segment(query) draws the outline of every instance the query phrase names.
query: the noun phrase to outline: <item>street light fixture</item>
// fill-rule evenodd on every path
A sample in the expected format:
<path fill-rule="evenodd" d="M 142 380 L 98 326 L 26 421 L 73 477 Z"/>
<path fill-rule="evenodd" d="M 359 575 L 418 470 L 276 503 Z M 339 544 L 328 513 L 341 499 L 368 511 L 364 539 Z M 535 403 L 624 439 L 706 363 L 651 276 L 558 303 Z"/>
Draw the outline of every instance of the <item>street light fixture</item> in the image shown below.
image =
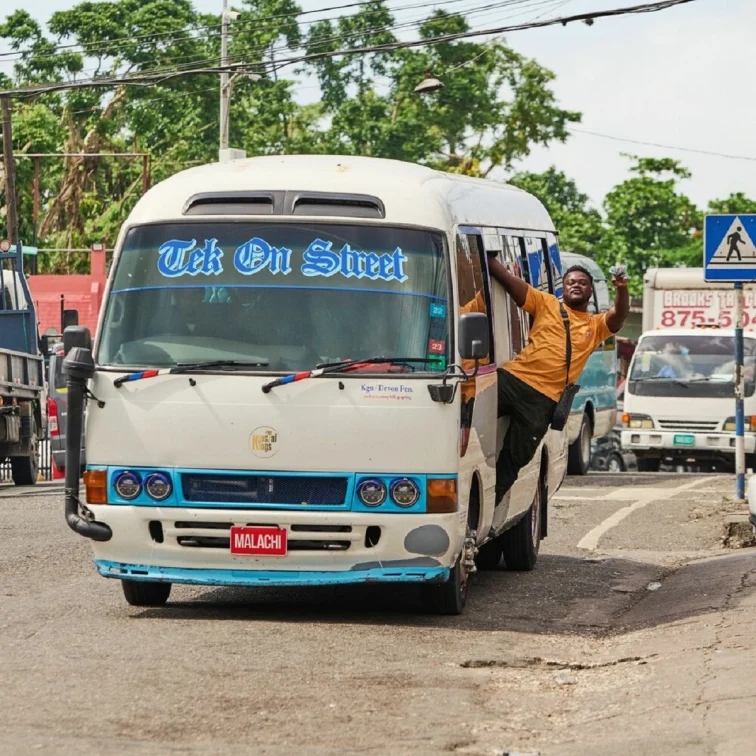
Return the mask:
<path fill-rule="evenodd" d="M 443 82 L 436 78 L 431 76 L 429 72 L 426 72 L 426 76 L 414 89 L 415 94 L 422 94 L 434 92 L 440 90 L 444 86 Z"/>

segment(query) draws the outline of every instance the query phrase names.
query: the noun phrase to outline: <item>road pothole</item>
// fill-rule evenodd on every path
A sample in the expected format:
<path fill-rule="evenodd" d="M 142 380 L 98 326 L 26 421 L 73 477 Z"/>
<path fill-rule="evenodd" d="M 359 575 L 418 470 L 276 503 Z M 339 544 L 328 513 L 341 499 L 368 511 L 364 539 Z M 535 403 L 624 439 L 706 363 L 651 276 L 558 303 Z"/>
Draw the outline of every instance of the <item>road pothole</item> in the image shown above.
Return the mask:
<path fill-rule="evenodd" d="M 643 665 L 656 654 L 644 657 L 638 656 L 625 657 L 607 662 L 587 663 L 551 660 L 540 657 L 528 657 L 516 659 L 478 659 L 464 661 L 459 665 L 463 668 L 472 669 L 491 668 L 531 669 L 535 668 L 548 669 L 566 669 L 575 671 L 597 669 L 632 663 Z"/>

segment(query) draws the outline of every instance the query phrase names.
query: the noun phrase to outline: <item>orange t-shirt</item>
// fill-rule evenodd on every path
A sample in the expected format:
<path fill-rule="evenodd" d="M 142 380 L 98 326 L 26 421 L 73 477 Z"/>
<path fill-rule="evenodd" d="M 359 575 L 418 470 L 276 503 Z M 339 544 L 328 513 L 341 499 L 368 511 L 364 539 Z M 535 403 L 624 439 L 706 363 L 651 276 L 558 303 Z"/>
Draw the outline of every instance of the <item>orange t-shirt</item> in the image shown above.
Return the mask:
<path fill-rule="evenodd" d="M 536 390 L 557 402 L 565 388 L 566 366 L 566 338 L 558 299 L 554 296 L 529 287 L 523 310 L 535 317 L 529 332 L 529 343 L 515 359 L 504 365 L 504 369 Z M 564 304 L 570 320 L 570 333 L 572 348 L 570 382 L 577 382 L 592 352 L 612 334 L 606 322 L 606 314 L 592 315 L 574 310 Z"/>

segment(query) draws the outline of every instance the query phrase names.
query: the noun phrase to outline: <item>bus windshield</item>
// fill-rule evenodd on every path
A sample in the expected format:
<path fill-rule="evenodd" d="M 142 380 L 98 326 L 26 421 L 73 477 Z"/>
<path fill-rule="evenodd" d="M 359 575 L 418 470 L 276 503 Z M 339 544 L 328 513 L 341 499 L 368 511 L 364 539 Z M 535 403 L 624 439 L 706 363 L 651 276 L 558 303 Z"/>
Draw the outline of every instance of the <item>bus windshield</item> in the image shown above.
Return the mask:
<path fill-rule="evenodd" d="M 712 335 L 670 335 L 661 334 L 643 338 L 636 351 L 629 381 L 644 384 L 642 394 L 668 395 L 668 390 L 664 386 L 685 384 L 696 389 L 691 396 L 733 396 L 734 382 L 734 340 L 732 336 Z M 756 366 L 756 340 L 747 338 L 745 342 L 745 375 L 747 396 L 753 395 Z"/>
<path fill-rule="evenodd" d="M 117 367 L 170 367 L 183 363 L 224 360 L 261 363 L 260 372 L 301 371 L 320 364 L 375 355 L 428 358 L 428 362 L 403 367 L 420 371 L 444 371 L 448 355 L 448 279 L 441 233 L 373 225 L 303 223 L 185 222 L 139 226 L 128 231 L 112 280 L 98 355 L 99 365 Z M 371 365 L 371 372 L 388 372 L 391 364 Z"/>

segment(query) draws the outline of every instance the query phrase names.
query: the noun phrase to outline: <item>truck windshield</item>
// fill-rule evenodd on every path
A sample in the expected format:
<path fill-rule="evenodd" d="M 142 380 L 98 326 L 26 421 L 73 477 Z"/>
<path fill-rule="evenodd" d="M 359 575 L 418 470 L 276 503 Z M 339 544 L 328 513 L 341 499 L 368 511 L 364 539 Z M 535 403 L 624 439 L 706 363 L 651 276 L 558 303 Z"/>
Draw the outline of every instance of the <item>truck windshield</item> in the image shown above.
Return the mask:
<path fill-rule="evenodd" d="M 265 363 L 259 372 L 301 371 L 319 364 L 374 355 L 429 356 L 430 362 L 398 369 L 438 372 L 446 368 L 448 345 L 447 273 L 442 234 L 418 230 L 372 225 L 347 225 L 311 223 L 181 223 L 138 226 L 128 232 L 112 280 L 98 355 L 99 365 L 119 367 L 171 367 L 181 363 L 228 360 Z M 396 371 L 397 367 L 389 363 L 370 366 L 371 372 Z"/>
<path fill-rule="evenodd" d="M 733 336 L 711 335 L 666 335 L 662 333 L 641 339 L 634 357 L 630 377 L 634 393 L 663 396 L 681 394 L 692 397 L 708 397 L 733 396 L 734 380 L 734 340 Z M 756 339 L 745 338 L 745 368 L 746 394 L 750 396 L 754 394 L 756 371 Z"/>

